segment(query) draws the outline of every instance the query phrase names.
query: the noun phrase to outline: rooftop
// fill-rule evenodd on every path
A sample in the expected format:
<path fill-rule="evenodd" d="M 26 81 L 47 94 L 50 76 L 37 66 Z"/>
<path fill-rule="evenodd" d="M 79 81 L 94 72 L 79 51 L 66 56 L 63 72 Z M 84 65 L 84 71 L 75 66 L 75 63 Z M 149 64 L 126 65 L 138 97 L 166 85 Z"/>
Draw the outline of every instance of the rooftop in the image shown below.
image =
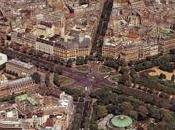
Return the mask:
<path fill-rule="evenodd" d="M 15 85 L 27 82 L 29 82 L 33 79 L 30 77 L 25 77 L 23 78 L 19 78 L 21 79 L 14 80 L 7 82 L 1 84 L 0 87 L 11 87 Z"/>
<path fill-rule="evenodd" d="M 15 98 L 19 101 L 25 101 L 26 100 L 30 102 L 33 106 L 38 104 L 36 100 L 32 97 L 27 94 L 22 95 L 18 96 Z"/>
<path fill-rule="evenodd" d="M 34 67 L 33 65 L 17 60 L 13 59 L 8 62 L 16 65 L 18 65 L 27 69 L 30 69 Z"/>
<path fill-rule="evenodd" d="M 81 36 L 77 34 L 73 34 L 70 36 L 64 36 L 66 37 L 62 38 L 61 37 L 56 35 L 52 37 L 47 39 L 45 38 L 46 39 L 42 38 L 37 38 L 37 42 L 39 42 L 47 44 L 52 46 L 56 46 L 60 48 L 66 49 L 77 48 L 88 48 L 89 44 L 90 46 L 91 41 L 90 37 L 87 35 Z"/>
<path fill-rule="evenodd" d="M 0 53 L 0 65 L 1 65 L 7 62 L 7 55 L 6 55 L 2 53 Z"/>

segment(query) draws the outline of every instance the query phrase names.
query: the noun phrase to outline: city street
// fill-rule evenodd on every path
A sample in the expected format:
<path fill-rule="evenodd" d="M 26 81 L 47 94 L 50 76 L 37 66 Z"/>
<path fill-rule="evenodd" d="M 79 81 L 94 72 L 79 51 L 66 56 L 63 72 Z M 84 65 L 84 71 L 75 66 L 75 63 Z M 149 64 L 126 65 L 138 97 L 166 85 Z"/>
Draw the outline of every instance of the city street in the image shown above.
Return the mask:
<path fill-rule="evenodd" d="M 55 64 L 54 62 L 48 61 L 44 59 L 34 57 L 29 55 L 25 53 L 19 52 L 20 51 L 8 50 L 10 51 L 6 51 L 6 55 L 7 53 L 8 57 L 13 58 L 25 59 L 29 61 L 33 64 L 37 66 L 42 69 L 46 67 L 46 66 L 49 67 L 49 66 L 53 67 Z M 61 66 L 63 70 L 63 75 L 73 79 L 74 80 L 80 84 L 84 87 L 86 86 L 90 86 L 91 84 L 88 74 L 89 73 L 82 73 L 78 71 L 74 68 L 70 68 L 63 66 Z M 91 77 L 94 77 L 94 83 L 93 88 L 97 88 L 105 86 L 114 86 L 115 84 L 110 81 L 109 80 L 104 78 L 104 75 L 97 72 L 98 64 L 96 63 L 94 64 L 93 62 L 93 68 L 91 70 Z"/>

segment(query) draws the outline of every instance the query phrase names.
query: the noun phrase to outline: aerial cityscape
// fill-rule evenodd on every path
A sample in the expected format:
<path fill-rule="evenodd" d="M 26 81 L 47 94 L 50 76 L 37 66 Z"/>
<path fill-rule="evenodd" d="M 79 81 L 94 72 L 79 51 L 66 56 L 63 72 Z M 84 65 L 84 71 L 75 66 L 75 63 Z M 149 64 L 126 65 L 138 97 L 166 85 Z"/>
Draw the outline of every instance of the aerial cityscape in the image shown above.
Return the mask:
<path fill-rule="evenodd" d="M 175 0 L 0 0 L 0 130 L 175 130 Z"/>

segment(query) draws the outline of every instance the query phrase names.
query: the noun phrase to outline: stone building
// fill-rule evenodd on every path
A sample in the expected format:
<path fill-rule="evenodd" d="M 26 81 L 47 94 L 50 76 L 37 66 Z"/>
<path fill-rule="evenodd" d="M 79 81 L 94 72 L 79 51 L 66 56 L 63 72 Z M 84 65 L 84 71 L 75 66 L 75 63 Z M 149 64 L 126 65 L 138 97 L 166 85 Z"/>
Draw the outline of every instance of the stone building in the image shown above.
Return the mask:
<path fill-rule="evenodd" d="M 125 60 L 127 62 L 131 61 L 135 61 L 139 59 L 139 47 L 138 46 L 134 46 L 133 45 L 125 47 L 121 53 L 121 58 Z"/>
<path fill-rule="evenodd" d="M 27 77 L 23 78 L 7 82 L 8 83 L 4 83 L 0 85 L 0 97 L 4 97 L 9 96 L 13 94 L 19 94 L 23 92 L 33 92 L 37 90 L 38 86 L 38 85 L 34 83 L 31 77 Z"/>
<path fill-rule="evenodd" d="M 47 38 L 37 38 L 37 40 L 35 48 L 38 51 L 40 51 L 48 54 L 54 56 L 64 59 L 75 58 L 80 56 L 84 57 L 89 55 L 90 53 L 91 42 L 91 38 L 89 36 L 85 35 L 81 36 L 76 34 L 77 35 L 65 36 L 64 38 L 58 37 L 60 36 L 55 36 L 49 39 Z"/>
<path fill-rule="evenodd" d="M 175 49 L 175 38 L 170 38 L 172 39 L 168 39 L 166 40 L 161 42 L 160 46 L 160 50 L 163 52 L 167 52 L 172 49 Z"/>
<path fill-rule="evenodd" d="M 33 73 L 37 71 L 37 68 L 35 66 L 28 63 L 23 62 L 13 59 L 9 61 L 6 63 L 6 71 L 10 73 L 14 74 L 20 77 L 29 76 L 33 74 Z"/>
<path fill-rule="evenodd" d="M 42 36 L 46 37 L 50 37 L 54 36 L 55 32 L 55 26 L 51 23 L 43 21 L 40 22 L 40 23 L 36 25 L 32 31 L 33 31 L 33 35 L 37 37 Z"/>

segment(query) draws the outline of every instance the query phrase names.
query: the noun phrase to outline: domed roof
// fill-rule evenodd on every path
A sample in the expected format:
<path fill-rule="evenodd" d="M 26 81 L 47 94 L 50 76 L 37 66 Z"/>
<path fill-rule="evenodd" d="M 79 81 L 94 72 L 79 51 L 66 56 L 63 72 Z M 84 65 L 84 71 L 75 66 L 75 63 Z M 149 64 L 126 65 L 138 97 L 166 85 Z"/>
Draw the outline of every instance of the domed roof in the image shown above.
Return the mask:
<path fill-rule="evenodd" d="M 113 127 L 119 128 L 123 128 L 131 126 L 133 122 L 131 118 L 127 116 L 123 115 L 118 115 L 120 116 L 116 116 L 111 119 L 111 123 Z"/>

